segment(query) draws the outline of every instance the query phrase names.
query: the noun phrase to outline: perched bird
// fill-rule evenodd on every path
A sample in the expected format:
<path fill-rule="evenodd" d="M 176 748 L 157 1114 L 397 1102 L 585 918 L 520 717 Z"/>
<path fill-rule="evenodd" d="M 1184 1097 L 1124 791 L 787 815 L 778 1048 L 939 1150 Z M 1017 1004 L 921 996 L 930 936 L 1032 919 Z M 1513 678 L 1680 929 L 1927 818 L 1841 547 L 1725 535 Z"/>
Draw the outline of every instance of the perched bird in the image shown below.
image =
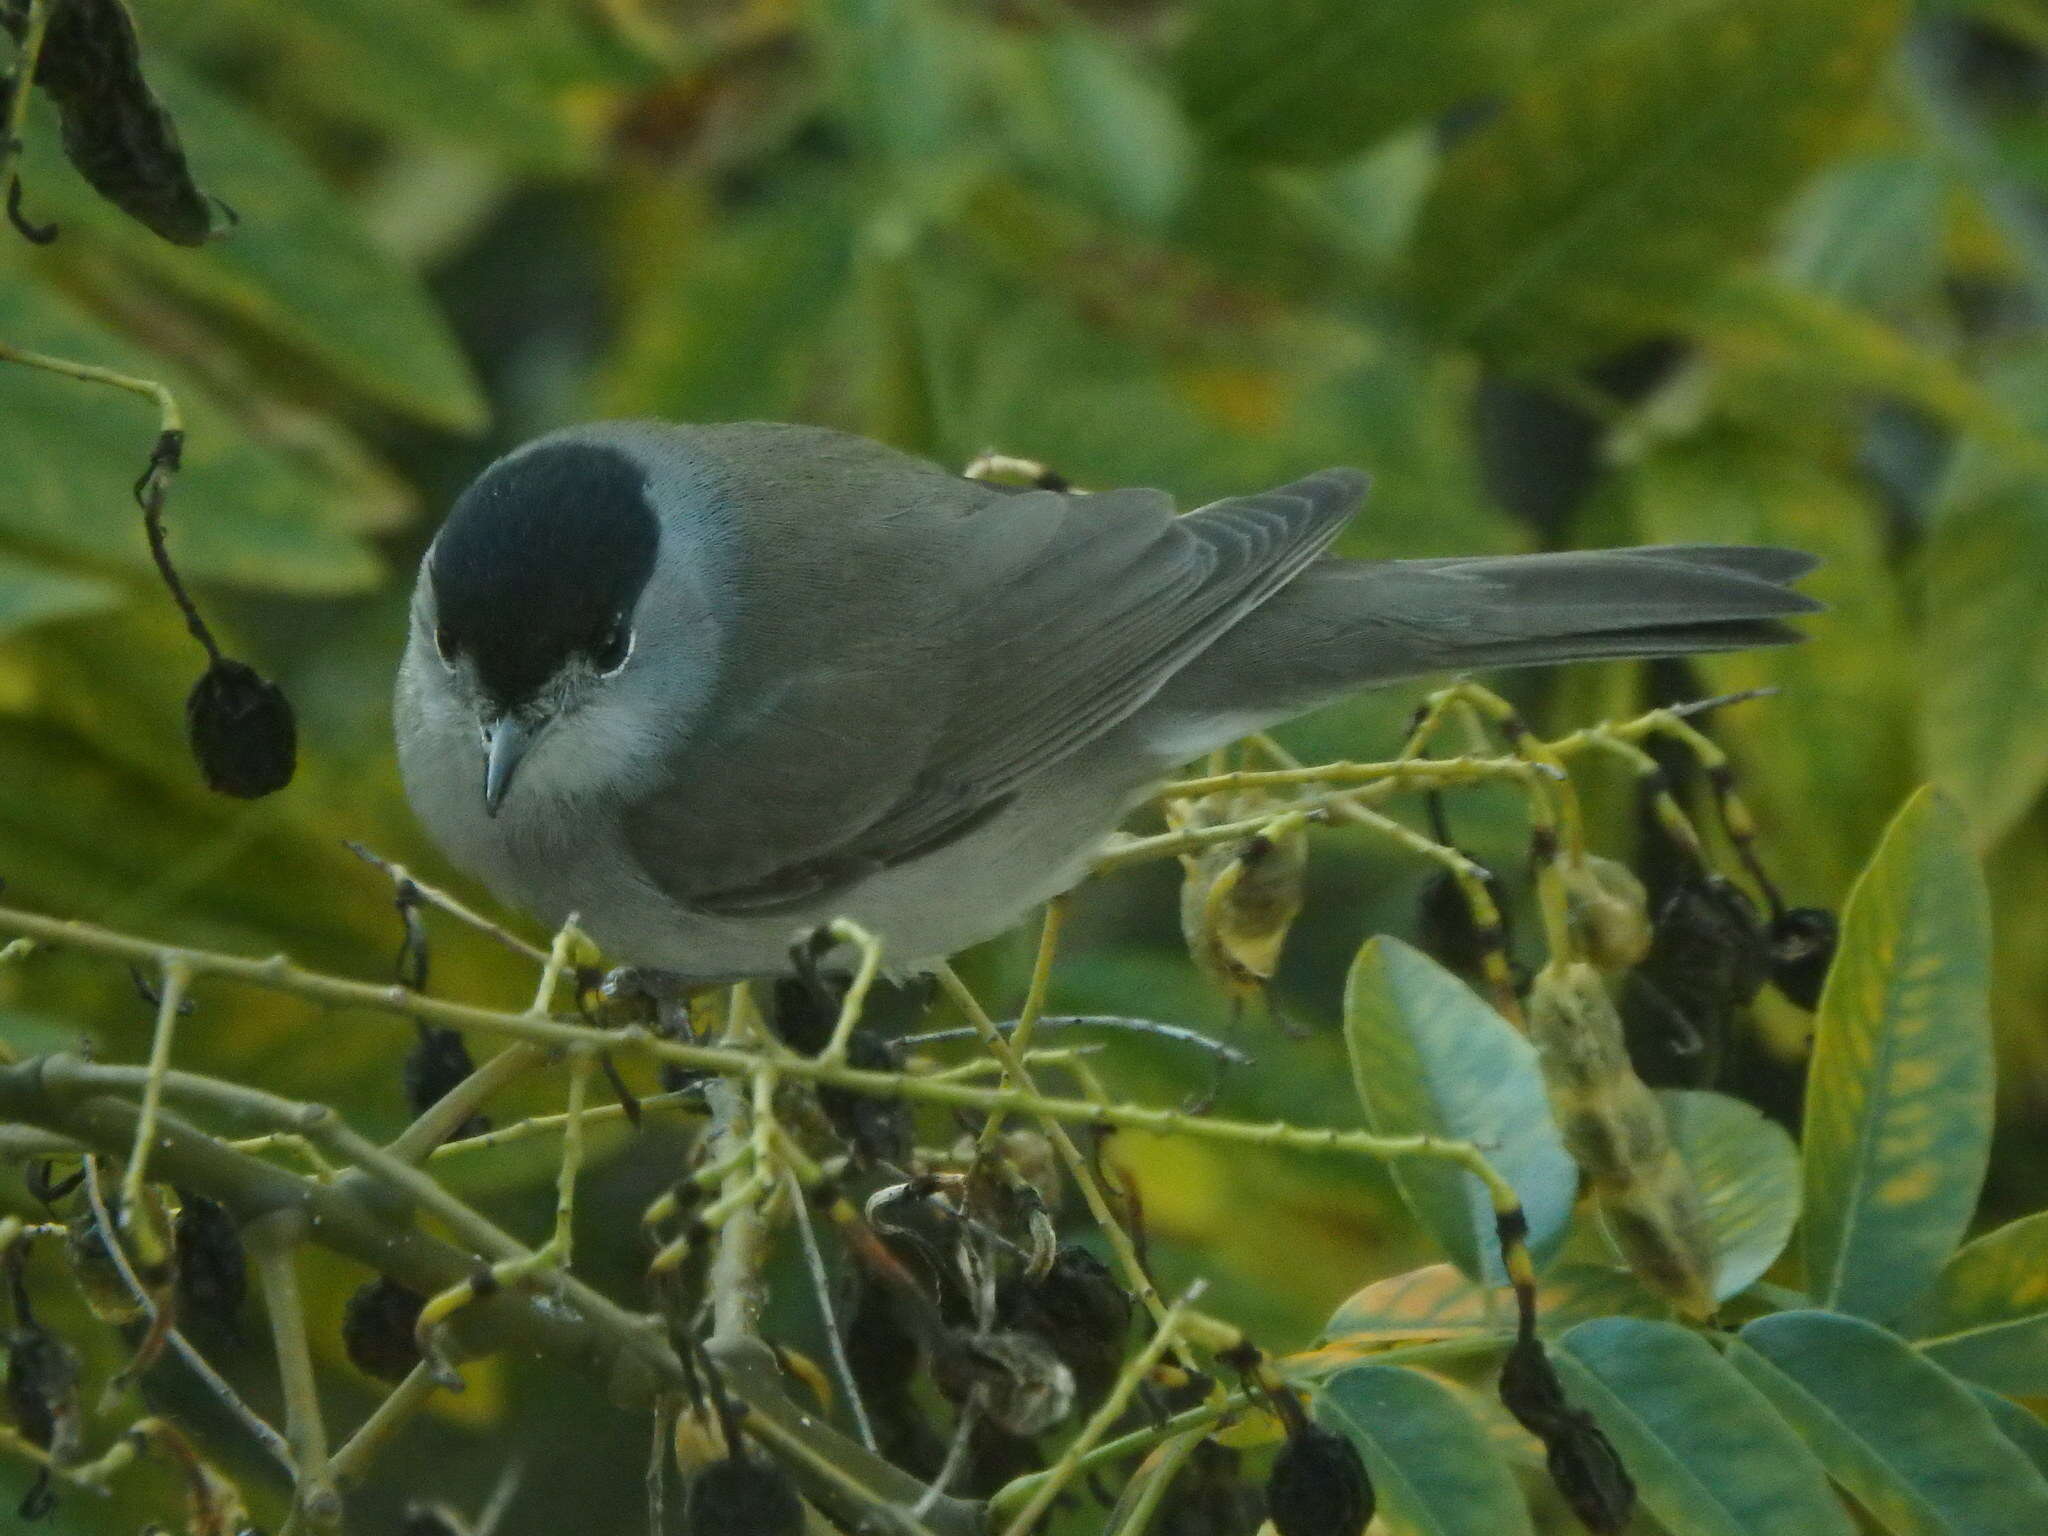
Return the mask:
<path fill-rule="evenodd" d="M 1797 638 L 1781 621 L 1818 605 L 1788 587 L 1813 561 L 1787 549 L 1693 546 L 1600 552 L 1369 562 L 1325 554 L 1366 493 L 1367 476 L 1342 468 L 1180 515 L 1160 490 L 1018 490 L 971 480 L 867 440 L 820 428 L 762 423 L 692 426 L 629 422 L 581 426 L 538 439 L 489 466 L 459 499 L 422 561 L 395 698 L 399 761 L 414 810 L 454 861 L 543 923 L 574 914 L 616 960 L 704 981 L 786 973 L 794 938 L 839 915 L 879 935 L 892 969 L 910 969 L 993 935 L 1079 879 L 1100 842 L 1143 794 L 1190 758 L 1366 687 L 1429 672 L 1737 649 Z"/>

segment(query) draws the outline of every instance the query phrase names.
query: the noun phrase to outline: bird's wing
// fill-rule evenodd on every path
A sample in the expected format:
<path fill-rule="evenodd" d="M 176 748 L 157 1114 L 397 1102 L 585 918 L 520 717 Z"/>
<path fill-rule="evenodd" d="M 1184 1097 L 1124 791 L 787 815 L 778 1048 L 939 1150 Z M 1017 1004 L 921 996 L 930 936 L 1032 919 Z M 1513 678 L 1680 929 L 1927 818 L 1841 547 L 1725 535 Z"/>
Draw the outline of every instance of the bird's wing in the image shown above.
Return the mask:
<path fill-rule="evenodd" d="M 1101 736 L 1139 709 L 1176 671 L 1324 552 L 1363 497 L 1365 475 L 1335 468 L 1265 493 L 1218 502 L 1179 518 L 1160 492 L 1121 491 L 1092 495 L 1034 492 L 983 501 L 951 546 L 970 570 L 944 573 L 950 596 L 918 646 L 935 675 L 890 677 L 889 689 L 911 695 L 922 718 L 921 750 L 905 780 L 864 814 L 798 850 L 778 838 L 773 867 L 710 887 L 654 871 L 677 898 L 708 912 L 766 912 L 807 902 L 958 838 L 1000 811 L 1029 778 Z"/>

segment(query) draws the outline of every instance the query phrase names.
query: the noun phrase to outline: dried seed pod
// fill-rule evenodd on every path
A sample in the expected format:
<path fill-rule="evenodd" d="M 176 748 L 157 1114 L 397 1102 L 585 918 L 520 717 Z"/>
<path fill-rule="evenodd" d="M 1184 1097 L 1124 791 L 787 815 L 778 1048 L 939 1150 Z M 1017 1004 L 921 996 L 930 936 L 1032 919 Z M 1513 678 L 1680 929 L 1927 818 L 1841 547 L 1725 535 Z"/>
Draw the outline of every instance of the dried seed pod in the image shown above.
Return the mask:
<path fill-rule="evenodd" d="M 1213 1438 L 1200 1441 L 1163 1496 L 1153 1527 L 1158 1536 L 1255 1536 L 1263 1516 L 1261 1494 L 1243 1481 L 1241 1452 L 1221 1445 Z"/>
<path fill-rule="evenodd" d="M 1514 1417 L 1545 1445 L 1547 1468 L 1562 1497 L 1587 1528 L 1603 1536 L 1623 1530 L 1631 1518 L 1636 1498 L 1634 1485 L 1617 1453 L 1590 1415 L 1569 1403 L 1540 1339 L 1525 1328 L 1506 1355 L 1499 1383 L 1500 1399 Z"/>
<path fill-rule="evenodd" d="M 1073 1374 L 1048 1345 L 1034 1335 L 1017 1331 L 998 1331 L 974 1334 L 956 1333 L 949 1337 L 948 1347 L 934 1362 L 934 1379 L 943 1394 L 956 1403 L 966 1404 L 979 1388 L 981 1406 L 989 1421 L 1008 1434 L 1028 1438 L 1041 1434 L 1068 1417 L 1074 1406 L 1076 1389 Z"/>
<path fill-rule="evenodd" d="M 1787 999 L 1809 1012 L 1816 1008 L 1839 941 L 1839 925 L 1833 913 L 1821 908 L 1794 908 L 1780 912 L 1770 926 L 1767 939 L 1770 957 L 1772 982 Z"/>
<path fill-rule="evenodd" d="M 1027 1331 L 1044 1339 L 1072 1373 L 1080 1401 L 1091 1405 L 1106 1394 L 1120 1370 L 1134 1313 L 1134 1301 L 1099 1258 L 1077 1244 L 1060 1246 L 1048 1271 L 1037 1279 L 1021 1273 L 1011 1276 L 998 1293 L 998 1319 L 1005 1327 Z"/>
<path fill-rule="evenodd" d="M 740 1456 L 717 1461 L 692 1475 L 687 1490 L 687 1511 L 684 1528 L 689 1536 L 802 1536 L 806 1526 L 805 1505 L 788 1473 L 772 1461 L 743 1451 Z"/>
<path fill-rule="evenodd" d="M 118 1265 L 90 1205 L 67 1222 L 65 1251 L 72 1275 L 97 1321 L 122 1327 L 146 1317 L 148 1309 Z M 173 1278 L 172 1254 L 174 1241 L 171 1223 L 158 1186 L 144 1185 L 138 1218 L 148 1230 L 126 1248 L 135 1277 L 157 1300 L 163 1300 Z M 110 1214 L 118 1230 L 124 1220 L 109 1190 Z M 144 1252 L 160 1256 L 155 1262 L 145 1262 L 138 1256 Z"/>
<path fill-rule="evenodd" d="M 417 1118 L 475 1071 L 474 1063 L 461 1033 L 446 1027 L 419 1025 L 416 1043 L 409 1051 L 402 1065 L 402 1085 L 409 1112 Z M 452 1140 L 488 1131 L 491 1121 L 481 1113 L 469 1116 L 449 1135 Z"/>
<path fill-rule="evenodd" d="M 1653 930 L 1648 911 L 1648 896 L 1640 879 L 1622 863 L 1589 854 L 1578 860 L 1563 859 L 1556 865 L 1564 888 L 1570 929 L 1587 959 L 1599 970 L 1613 972 L 1629 969 L 1643 961 L 1652 947 Z"/>
<path fill-rule="evenodd" d="M 908 1163 L 914 1137 L 908 1103 L 823 1085 L 816 1091 L 820 1108 L 862 1167 Z M 847 1038 L 846 1065 L 862 1070 L 894 1073 L 902 1067 L 895 1048 L 872 1030 L 856 1027 Z"/>
<path fill-rule="evenodd" d="M 1644 1060 L 1669 1057 L 1673 1062 L 1672 1080 L 1702 1085 L 1714 1081 L 1733 1025 L 1754 999 L 1769 975 L 1770 951 L 1755 906 L 1741 889 L 1720 876 L 1693 877 L 1677 887 L 1661 907 L 1649 953 L 1629 980 L 1625 996 L 1628 1037 Z"/>
<path fill-rule="evenodd" d="M 209 789 L 239 798 L 260 798 L 288 785 L 296 766 L 296 733 L 292 709 L 282 690 L 245 664 L 224 656 L 216 656 L 188 695 L 186 706 L 187 737 Z"/>
<path fill-rule="evenodd" d="M 1182 930 L 1196 965 L 1230 996 L 1241 1001 L 1259 995 L 1274 974 L 1288 933 L 1303 904 L 1307 854 L 1306 818 L 1298 812 L 1280 816 L 1246 842 L 1183 857 L 1184 875 L 1181 905 Z"/>
<path fill-rule="evenodd" d="M 358 1288 L 347 1300 L 342 1327 L 343 1348 L 352 1364 L 369 1376 L 394 1383 L 403 1379 L 421 1359 L 415 1334 L 425 1298 L 381 1275 Z"/>
<path fill-rule="evenodd" d="M 1623 1043 L 1621 1022 L 1598 973 L 1584 962 L 1546 965 L 1531 989 L 1527 1012 L 1530 1033 L 1562 1139 L 1584 1173 L 1610 1229 L 1639 1278 L 1689 1316 L 1704 1318 L 1714 1312 L 1714 1252 L 1705 1214 L 1691 1178 L 1672 1145 L 1661 1107 L 1632 1069 Z"/>
<path fill-rule="evenodd" d="M 67 1341 L 32 1321 L 16 1330 L 7 1340 L 5 1398 L 8 1415 L 23 1438 L 44 1451 L 60 1466 L 77 1459 L 84 1445 L 83 1420 L 79 1398 L 80 1360 Z"/>
<path fill-rule="evenodd" d="M 1290 1429 L 1287 1441 L 1274 1459 L 1265 1489 L 1268 1515 L 1279 1536 L 1362 1536 L 1375 1508 L 1375 1494 L 1358 1451 L 1347 1438 L 1304 1419 Z"/>
<path fill-rule="evenodd" d="M 81 175 L 101 196 L 169 242 L 187 246 L 201 244 L 215 232 L 225 207 L 205 195 L 195 183 L 172 120 L 153 95 L 142 72 L 140 46 L 134 23 L 122 0 L 53 0 L 35 80 L 58 108 L 64 153 Z M 26 7 L 0 7 L 0 22 L 19 42 L 25 31 Z"/>
<path fill-rule="evenodd" d="M 232 1332 L 236 1327 L 238 1314 L 246 1297 L 248 1286 L 245 1255 L 236 1222 L 223 1205 L 196 1194 L 179 1190 L 179 1210 L 173 1226 L 177 1293 L 181 1316 L 206 1317 Z"/>

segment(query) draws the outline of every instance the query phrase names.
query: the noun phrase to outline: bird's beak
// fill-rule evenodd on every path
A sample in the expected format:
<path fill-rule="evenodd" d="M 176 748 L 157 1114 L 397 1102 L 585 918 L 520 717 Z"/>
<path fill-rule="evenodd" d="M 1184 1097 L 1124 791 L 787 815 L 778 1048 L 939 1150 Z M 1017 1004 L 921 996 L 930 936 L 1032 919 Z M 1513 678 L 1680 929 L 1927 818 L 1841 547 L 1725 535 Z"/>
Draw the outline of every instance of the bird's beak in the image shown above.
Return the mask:
<path fill-rule="evenodd" d="M 487 756 L 484 798 L 487 814 L 495 818 L 520 763 L 535 739 L 538 730 L 517 717 L 508 715 L 491 722 L 484 727 L 484 740 Z"/>

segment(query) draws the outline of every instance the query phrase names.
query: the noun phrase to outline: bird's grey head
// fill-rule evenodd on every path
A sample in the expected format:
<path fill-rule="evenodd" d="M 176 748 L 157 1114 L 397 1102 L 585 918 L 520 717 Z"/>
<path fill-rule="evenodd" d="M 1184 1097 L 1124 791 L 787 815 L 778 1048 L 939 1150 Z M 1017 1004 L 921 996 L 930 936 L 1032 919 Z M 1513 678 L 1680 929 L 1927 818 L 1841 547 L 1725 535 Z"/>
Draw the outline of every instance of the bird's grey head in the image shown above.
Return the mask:
<path fill-rule="evenodd" d="M 539 803 L 608 787 L 655 751 L 689 688 L 680 673 L 702 671 L 677 653 L 693 629 L 690 602 L 677 600 L 675 572 L 662 573 L 663 527 L 656 500 L 674 489 L 674 473 L 629 438 L 589 430 L 542 440 L 492 465 L 460 496 L 425 558 L 413 608 L 409 664 L 416 689 L 476 766 L 475 791 L 489 815 L 496 816 L 519 784 L 521 797 Z"/>

